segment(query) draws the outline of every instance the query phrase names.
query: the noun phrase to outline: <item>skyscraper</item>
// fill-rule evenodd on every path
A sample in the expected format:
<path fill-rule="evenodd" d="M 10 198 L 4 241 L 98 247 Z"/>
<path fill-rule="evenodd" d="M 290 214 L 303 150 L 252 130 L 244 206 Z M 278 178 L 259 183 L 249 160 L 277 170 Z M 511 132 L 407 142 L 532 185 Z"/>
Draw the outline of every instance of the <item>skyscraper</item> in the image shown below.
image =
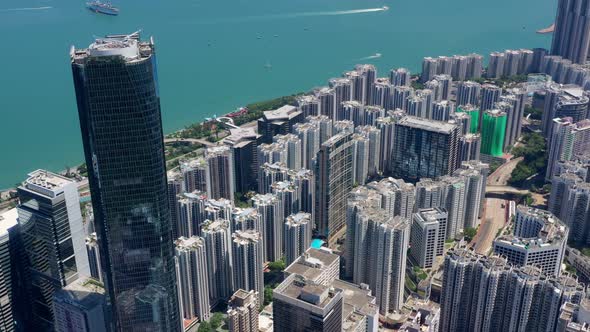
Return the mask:
<path fill-rule="evenodd" d="M 210 302 L 212 306 L 226 300 L 232 293 L 234 286 L 232 272 L 232 254 L 230 229 L 228 221 L 221 219 L 214 221 L 207 220 L 202 228 L 202 235 L 205 241 L 205 250 L 207 257 L 207 266 L 209 286 Z"/>
<path fill-rule="evenodd" d="M 0 284 L 0 293 L 4 299 L 0 306 L 0 329 L 7 332 L 11 332 L 15 331 L 15 324 L 25 319 L 31 314 L 29 309 L 28 312 L 17 312 L 29 305 L 24 301 L 20 301 L 20 308 L 17 303 L 18 290 L 14 286 L 19 284 L 15 278 L 18 278 L 18 273 L 15 273 L 14 269 L 20 270 L 17 264 L 18 252 L 21 250 L 13 244 L 18 237 L 18 210 L 14 208 L 0 213 L 0 274 L 2 282 Z"/>
<path fill-rule="evenodd" d="M 206 172 L 207 180 L 207 196 L 212 199 L 224 198 L 234 201 L 235 185 L 234 160 L 231 148 L 228 146 L 220 146 L 208 147 L 205 151 L 205 157 L 207 164 Z"/>
<path fill-rule="evenodd" d="M 278 261 L 282 257 L 283 249 L 283 233 L 283 207 L 277 196 L 269 193 L 264 195 L 260 194 L 255 195 L 252 199 L 253 205 L 257 210 L 261 217 L 263 226 L 263 243 L 265 247 L 263 250 L 264 255 L 263 260 L 271 262 Z"/>
<path fill-rule="evenodd" d="M 209 287 L 207 269 L 207 256 L 205 252 L 205 243 L 203 239 L 197 236 L 193 236 L 189 238 L 182 237 L 175 241 L 176 254 L 175 258 L 175 262 L 178 291 L 180 309 L 184 319 L 187 320 L 199 319 L 201 322 L 209 320 L 210 316 Z"/>
<path fill-rule="evenodd" d="M 302 122 L 304 118 L 303 113 L 295 107 L 290 105 L 285 105 L 275 110 L 264 111 L 262 118 L 258 119 L 258 133 L 261 135 L 260 140 L 261 143 L 270 143 L 275 135 L 280 134 L 286 134 L 291 133 L 294 125 L 299 122 Z M 320 111 L 323 112 L 322 107 L 320 104 Z"/>
<path fill-rule="evenodd" d="M 92 332 L 107 332 L 107 322 L 104 315 L 105 295 L 105 290 L 100 284 L 93 280 L 85 278 L 82 278 L 54 293 L 53 306 L 55 317 L 55 332 L 79 331 Z"/>
<path fill-rule="evenodd" d="M 390 72 L 390 81 L 393 86 L 409 86 L 410 84 L 411 74 L 409 70 L 405 68 L 400 68 L 396 69 L 392 69 Z"/>
<path fill-rule="evenodd" d="M 258 312 L 260 304 L 258 300 L 258 295 L 254 290 L 246 291 L 242 289 L 238 289 L 232 296 L 229 302 L 227 315 L 228 315 L 229 332 L 257 332 L 259 327 Z"/>
<path fill-rule="evenodd" d="M 590 26 L 587 22 L 588 13 L 590 10 L 590 3 L 580 0 L 560 0 L 558 4 L 555 22 L 555 29 L 551 49 L 551 54 L 555 55 L 559 55 L 570 60 L 575 63 L 585 63 L 588 56 L 588 50 L 590 46 Z"/>
<path fill-rule="evenodd" d="M 254 290 L 259 295 L 259 303 L 263 303 L 264 298 L 263 259 L 263 239 L 258 231 L 251 230 L 237 231 L 232 234 L 232 255 L 234 286 L 237 289 L 243 289 L 247 291 Z"/>
<path fill-rule="evenodd" d="M 543 210 L 535 209 L 519 205 L 516 210 L 513 234 L 500 236 L 494 240 L 494 253 L 505 256 L 510 263 L 520 266 L 530 265 L 540 268 L 543 273 L 547 275 L 560 276 L 561 265 L 565 255 L 565 251 L 569 230 L 562 222 L 549 212 Z"/>
<path fill-rule="evenodd" d="M 473 104 L 468 104 L 461 106 L 457 107 L 456 112 L 457 113 L 464 113 L 470 116 L 470 124 L 469 133 L 474 134 L 478 133 L 479 129 L 480 110 Z"/>
<path fill-rule="evenodd" d="M 105 276 L 112 327 L 118 331 L 177 331 L 181 330 L 174 272 L 174 258 L 169 206 L 167 198 L 166 172 L 155 54 L 153 40 L 141 42 L 138 33 L 130 35 L 109 36 L 97 40 L 86 49 L 71 51 L 71 59 L 86 163 L 88 168 L 96 228 L 101 251 L 102 266 Z"/>
<path fill-rule="evenodd" d="M 284 227 L 284 237 L 285 259 L 286 266 L 288 266 L 294 261 L 310 247 L 311 241 L 313 221 L 310 213 L 298 212 L 300 213 L 292 214 L 287 217 L 283 227 Z"/>
<path fill-rule="evenodd" d="M 292 274 L 285 279 L 273 292 L 273 308 L 274 330 L 278 331 L 291 332 L 319 331 L 328 332 L 342 332 L 343 291 L 329 286 L 315 283 L 300 275 Z"/>
<path fill-rule="evenodd" d="M 470 81 L 459 82 L 457 90 L 456 104 L 459 106 L 469 105 L 479 105 L 479 101 L 481 86 L 479 83 Z"/>
<path fill-rule="evenodd" d="M 204 158 L 198 158 L 190 160 L 181 163 L 180 166 L 182 177 L 182 191 L 190 193 L 196 190 L 204 192 L 207 190 L 206 183 L 206 166 L 207 164 Z M 170 177 L 168 180 L 170 181 Z"/>
<path fill-rule="evenodd" d="M 435 178 L 444 175 L 450 175 L 458 167 L 459 153 L 459 127 L 453 124 L 418 118 L 407 115 L 395 124 L 394 152 L 393 154 L 392 173 L 394 177 L 414 182 L 423 177 Z"/>
<path fill-rule="evenodd" d="M 235 190 L 243 193 L 251 190 L 255 190 L 257 185 L 258 165 L 259 167 L 257 149 L 258 144 L 261 137 L 253 127 L 229 128 L 230 135 L 223 140 L 223 144 L 230 146 L 232 151 L 235 183 Z M 207 189 L 198 189 L 204 191 Z"/>
<path fill-rule="evenodd" d="M 26 288 L 29 296 L 28 303 L 32 312 L 35 326 L 32 328 L 42 330 L 53 323 L 53 311 L 52 304 L 54 292 L 74 282 L 82 275 L 88 276 L 90 273 L 76 181 L 44 170 L 38 170 L 28 174 L 28 178 L 17 189 L 19 198 L 18 219 L 24 252 L 24 259 L 21 263 L 27 272 Z"/>
<path fill-rule="evenodd" d="M 495 331 L 555 331 L 561 305 L 568 300 L 578 304 L 584 295 L 584 288 L 571 276 L 552 277 L 544 276 L 538 268 L 530 267 L 513 267 L 503 258 L 496 256 L 480 256 L 467 249 L 450 249 L 445 258 L 442 286 L 440 332 Z"/>
<path fill-rule="evenodd" d="M 400 217 L 391 217 L 385 210 L 377 208 L 370 208 L 357 211 L 353 225 L 355 236 L 354 240 L 353 269 L 353 279 L 356 284 L 365 283 L 374 291 L 381 315 L 401 309 L 404 301 L 403 297 L 404 289 L 407 250 L 410 234 L 410 226 L 407 219 Z"/>
<path fill-rule="evenodd" d="M 353 142 L 351 133 L 344 132 L 334 136 L 324 143 L 322 145 L 317 157 L 318 164 L 316 207 L 315 212 L 316 218 L 317 232 L 326 237 L 332 242 L 341 235 L 345 225 L 346 215 L 346 200 L 353 184 Z"/>
<path fill-rule="evenodd" d="M 420 209 L 413 216 L 413 220 L 411 228 L 411 240 L 410 238 L 411 247 L 409 251 L 410 256 L 421 268 L 431 268 L 436 257 L 443 255 L 446 232 L 447 214 L 445 210 L 438 208 L 431 208 L 427 209 Z"/>
<path fill-rule="evenodd" d="M 482 133 L 482 142 L 481 153 L 497 157 L 502 156 L 506 131 L 506 113 L 496 109 L 494 110 L 486 111 L 483 116 Z"/>
<path fill-rule="evenodd" d="M 480 108 L 482 112 L 488 110 L 490 110 L 494 108 L 495 103 L 499 101 L 502 94 L 502 89 L 496 85 L 490 84 L 485 84 L 481 86 L 481 97 Z M 480 120 L 481 122 L 481 117 Z"/>
<path fill-rule="evenodd" d="M 572 160 L 574 157 L 590 150 L 590 120 L 586 119 L 574 124 L 571 118 L 557 118 L 553 120 L 553 132 L 548 141 L 549 155 L 547 162 L 546 179 L 550 180 L 554 174 L 555 168 L 555 164 L 560 161 L 565 161 Z"/>

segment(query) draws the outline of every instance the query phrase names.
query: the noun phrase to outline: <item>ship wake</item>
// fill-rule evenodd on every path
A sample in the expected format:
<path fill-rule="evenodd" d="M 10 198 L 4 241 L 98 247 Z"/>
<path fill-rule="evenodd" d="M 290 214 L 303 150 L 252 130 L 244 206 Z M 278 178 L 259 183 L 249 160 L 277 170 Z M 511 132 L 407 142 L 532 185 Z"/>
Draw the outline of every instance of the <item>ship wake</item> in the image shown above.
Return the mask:
<path fill-rule="evenodd" d="M 16 8 L 0 9 L 0 12 L 9 12 L 28 11 L 38 11 L 51 9 L 54 7 L 49 6 L 45 6 L 43 7 L 32 7 Z"/>
<path fill-rule="evenodd" d="M 184 24 L 208 24 L 231 23 L 235 23 L 255 21 L 289 19 L 307 17 L 333 16 L 366 14 L 386 11 L 390 8 L 384 7 L 349 10 L 332 11 L 305 12 L 285 14 L 273 14 L 258 16 L 251 16 L 231 18 L 220 18 L 212 20 L 204 20 L 192 22 L 184 22 Z"/>

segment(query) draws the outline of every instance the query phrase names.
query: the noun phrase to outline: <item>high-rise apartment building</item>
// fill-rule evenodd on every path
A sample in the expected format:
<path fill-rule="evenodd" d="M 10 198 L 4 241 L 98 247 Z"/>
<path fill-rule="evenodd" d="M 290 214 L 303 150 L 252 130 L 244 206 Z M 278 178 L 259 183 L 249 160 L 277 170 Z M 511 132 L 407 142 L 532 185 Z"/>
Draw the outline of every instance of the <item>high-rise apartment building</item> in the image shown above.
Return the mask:
<path fill-rule="evenodd" d="M 590 150 L 590 120 L 586 119 L 576 123 L 570 118 L 557 118 L 553 120 L 553 131 L 548 143 L 549 153 L 547 164 L 546 179 L 550 180 L 554 173 L 556 163 L 562 161 L 568 161 Z"/>
<path fill-rule="evenodd" d="M 254 290 L 259 295 L 259 303 L 263 303 L 264 296 L 263 261 L 263 239 L 258 231 L 251 230 L 237 231 L 232 234 L 232 269 L 235 289 L 243 289 L 247 291 Z"/>
<path fill-rule="evenodd" d="M 202 236 L 205 241 L 205 250 L 207 258 L 207 267 L 209 287 L 210 304 L 213 306 L 227 299 L 232 294 L 234 287 L 232 272 L 232 247 L 229 221 L 221 219 L 216 221 L 207 220 L 202 227 Z"/>
<path fill-rule="evenodd" d="M 282 203 L 275 194 L 257 194 L 252 199 L 253 206 L 261 217 L 263 228 L 262 232 L 264 248 L 263 250 L 264 254 L 263 260 L 265 261 L 272 262 L 280 260 L 283 252 L 283 227 L 282 223 L 284 222 Z"/>
<path fill-rule="evenodd" d="M 568 300 L 578 304 L 584 295 L 584 288 L 572 277 L 566 275 L 559 277 L 550 277 L 543 275 L 539 269 L 531 266 L 521 267 L 512 267 L 506 259 L 495 256 L 490 257 L 477 255 L 472 251 L 464 249 L 450 249 L 446 256 L 444 265 L 441 303 L 440 332 L 459 331 L 555 331 L 561 305 Z"/>
<path fill-rule="evenodd" d="M 207 180 L 207 196 L 212 199 L 224 198 L 234 201 L 235 185 L 234 160 L 231 148 L 228 146 L 222 145 L 218 146 L 208 147 L 205 151 L 205 157 L 207 164 L 206 172 Z"/>
<path fill-rule="evenodd" d="M 292 214 L 286 218 L 284 225 L 284 234 L 283 239 L 285 255 L 285 261 L 287 266 L 289 265 L 305 252 L 305 250 L 311 246 L 313 222 L 309 213 L 300 212 L 295 214 Z"/>
<path fill-rule="evenodd" d="M 400 68 L 396 69 L 392 69 L 390 72 L 390 81 L 393 86 L 409 86 L 410 84 L 411 74 L 409 70 L 405 68 Z"/>
<path fill-rule="evenodd" d="M 590 26 L 586 22 L 588 14 L 590 10 L 590 4 L 585 1 L 579 0 L 559 0 L 557 8 L 557 12 L 555 22 L 555 30 L 553 34 L 553 39 L 551 47 L 551 54 L 561 56 L 570 60 L 575 63 L 583 64 L 587 61 L 590 44 Z"/>
<path fill-rule="evenodd" d="M 259 324 L 258 314 L 260 303 L 258 299 L 259 297 L 257 293 L 253 290 L 247 291 L 239 288 L 232 296 L 229 302 L 227 314 L 228 318 L 229 332 L 258 332 Z"/>
<path fill-rule="evenodd" d="M 520 266 L 527 265 L 539 267 L 544 274 L 558 276 L 560 272 L 564 256 L 569 229 L 562 222 L 549 212 L 519 205 L 516 210 L 513 234 L 501 236 L 495 239 L 494 244 L 494 252 L 507 258 L 510 263 Z"/>
<path fill-rule="evenodd" d="M 502 94 L 502 89 L 496 85 L 490 84 L 483 84 L 481 87 L 481 100 L 479 105 L 482 112 L 493 109 L 495 104 L 499 101 Z"/>
<path fill-rule="evenodd" d="M 180 163 L 180 167 L 182 178 L 182 192 L 187 192 L 200 191 L 205 192 L 207 189 L 207 181 L 206 170 L 207 164 L 204 158 L 197 158 L 189 160 Z"/>
<path fill-rule="evenodd" d="M 456 103 L 458 106 L 471 105 L 479 105 L 479 101 L 481 86 L 479 83 L 471 81 L 465 81 L 463 82 L 459 82 L 457 89 Z"/>
<path fill-rule="evenodd" d="M 507 118 L 506 113 L 496 109 L 484 112 L 482 127 L 482 140 L 481 153 L 492 156 L 498 157 L 503 155 L 504 142 L 506 133 L 506 124 Z"/>
<path fill-rule="evenodd" d="M 409 243 L 410 227 L 408 220 L 401 217 L 391 217 L 384 209 L 370 208 L 359 210 L 355 213 L 355 219 L 352 224 L 354 237 L 354 251 L 352 259 L 353 269 L 353 279 L 356 284 L 365 283 L 374 291 L 381 315 L 385 315 L 390 312 L 401 309 L 404 301 L 403 297 L 404 289 L 406 261 L 406 249 Z"/>
<path fill-rule="evenodd" d="M 188 238 L 182 237 L 175 241 L 175 262 L 178 291 L 179 303 L 183 319 L 190 320 L 208 321 L 210 317 L 209 287 L 207 257 L 205 241 L 201 238 L 196 236 L 192 236 Z"/>
<path fill-rule="evenodd" d="M 430 208 L 428 209 L 420 209 L 414 214 L 411 229 L 411 235 L 410 239 L 411 247 L 409 251 L 409 255 L 417 265 L 423 268 L 431 268 L 436 257 L 443 255 L 444 247 L 444 243 L 446 236 L 446 230 L 447 214 L 445 210 L 440 208 Z"/>

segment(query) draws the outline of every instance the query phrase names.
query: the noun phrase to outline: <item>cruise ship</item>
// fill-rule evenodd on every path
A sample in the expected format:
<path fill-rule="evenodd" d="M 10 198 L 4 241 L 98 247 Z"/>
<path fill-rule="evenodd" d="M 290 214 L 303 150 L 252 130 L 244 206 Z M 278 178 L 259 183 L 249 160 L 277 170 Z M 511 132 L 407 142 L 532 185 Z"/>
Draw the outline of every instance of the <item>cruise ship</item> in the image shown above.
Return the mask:
<path fill-rule="evenodd" d="M 104 3 L 98 0 L 95 1 L 87 2 L 87 8 L 92 11 L 98 13 L 115 16 L 119 14 L 119 9 L 113 6 L 112 4 L 108 3 Z"/>

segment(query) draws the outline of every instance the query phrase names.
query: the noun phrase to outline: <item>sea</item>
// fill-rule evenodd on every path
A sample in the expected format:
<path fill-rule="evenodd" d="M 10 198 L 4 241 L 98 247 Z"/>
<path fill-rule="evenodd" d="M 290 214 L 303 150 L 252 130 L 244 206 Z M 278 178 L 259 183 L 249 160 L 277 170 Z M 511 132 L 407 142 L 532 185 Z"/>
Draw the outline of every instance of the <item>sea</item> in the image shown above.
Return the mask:
<path fill-rule="evenodd" d="M 534 32 L 553 23 L 557 0 L 223 0 L 113 0 L 113 4 L 121 9 L 120 15 L 115 17 L 90 12 L 82 0 L 1 0 L 0 9 L 0 188 L 8 188 L 25 179 L 27 173 L 40 168 L 58 171 L 83 162 L 83 154 L 69 56 L 71 46 L 86 48 L 95 38 L 108 34 L 131 33 L 140 30 L 144 37 L 153 36 L 156 45 L 164 131 L 168 133 L 213 115 L 222 115 L 248 103 L 305 91 L 326 84 L 329 78 L 338 76 L 358 63 L 373 63 L 381 76 L 386 76 L 391 68 L 404 67 L 418 73 L 423 57 L 476 52 L 487 56 L 491 51 L 519 48 L 550 47 L 551 35 L 541 35 Z"/>

